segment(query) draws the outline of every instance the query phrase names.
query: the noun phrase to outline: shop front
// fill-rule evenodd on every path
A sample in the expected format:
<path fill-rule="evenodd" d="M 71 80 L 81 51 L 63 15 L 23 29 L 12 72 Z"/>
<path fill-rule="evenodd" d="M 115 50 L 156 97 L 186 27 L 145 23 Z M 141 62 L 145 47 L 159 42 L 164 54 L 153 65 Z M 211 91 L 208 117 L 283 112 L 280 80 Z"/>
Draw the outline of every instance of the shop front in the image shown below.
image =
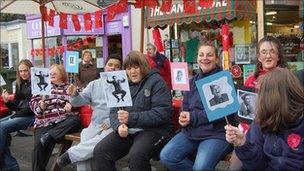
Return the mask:
<path fill-rule="evenodd" d="M 78 51 L 81 59 L 81 55 L 84 50 L 88 50 L 92 52 L 94 61 L 96 62 L 98 68 L 103 68 L 104 62 L 111 53 L 119 53 L 124 57 L 131 49 L 131 27 L 129 26 L 130 16 L 130 9 L 128 12 L 117 14 L 114 19 L 108 22 L 104 22 L 107 14 L 105 11 L 103 14 L 103 26 L 100 28 L 94 28 L 94 25 L 90 31 L 84 29 L 84 20 L 83 15 L 78 14 L 81 28 L 79 31 L 75 31 L 74 25 L 70 15 L 68 15 L 67 22 L 67 29 L 61 29 L 59 26 L 59 16 L 54 16 L 54 28 L 45 24 L 45 40 L 46 44 L 45 51 L 46 56 L 44 60 L 42 56 L 41 25 L 41 20 L 39 16 L 27 16 L 27 37 L 31 40 L 32 48 L 30 53 L 32 57 L 32 60 L 35 66 L 43 66 L 48 67 L 54 63 L 65 63 L 65 51 L 67 50 Z M 94 14 L 91 14 L 92 21 L 94 24 Z"/>
<path fill-rule="evenodd" d="M 230 46 L 229 51 L 229 69 L 233 68 L 237 72 L 232 72 L 236 80 L 241 84 L 243 83 L 244 75 L 242 70 L 247 69 L 247 65 L 252 65 L 256 58 L 255 48 L 257 41 L 257 33 L 256 29 L 257 25 L 256 18 L 256 1 L 246 0 L 242 1 L 234 0 L 219 0 L 217 1 L 211 1 L 212 3 L 207 7 L 203 7 L 197 6 L 197 13 L 188 14 L 184 12 L 184 5 L 182 2 L 173 4 L 170 12 L 165 13 L 160 11 L 160 7 L 151 8 L 147 10 L 146 16 L 146 27 L 149 28 L 156 27 L 161 28 L 170 27 L 171 32 L 169 36 L 169 40 L 164 40 L 166 56 L 175 62 L 180 61 L 185 61 L 188 63 L 189 73 L 197 72 L 199 68 L 196 62 L 198 42 L 211 41 L 222 51 L 222 36 L 221 31 L 223 25 L 229 25 L 229 31 Z"/>

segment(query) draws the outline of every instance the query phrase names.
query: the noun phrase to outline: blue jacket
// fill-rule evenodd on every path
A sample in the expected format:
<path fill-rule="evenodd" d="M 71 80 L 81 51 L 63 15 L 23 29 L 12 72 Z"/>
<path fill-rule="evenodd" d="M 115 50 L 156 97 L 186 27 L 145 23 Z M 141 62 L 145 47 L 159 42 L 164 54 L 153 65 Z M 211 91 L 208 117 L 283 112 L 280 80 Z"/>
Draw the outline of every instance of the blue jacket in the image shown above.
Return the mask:
<path fill-rule="evenodd" d="M 202 72 L 194 76 L 192 80 L 190 80 L 190 91 L 185 93 L 183 101 L 183 111 L 187 111 L 190 112 L 190 124 L 183 128 L 182 131 L 189 139 L 198 140 L 202 140 L 214 138 L 225 140 L 225 131 L 224 127 L 226 123 L 224 118 L 210 122 L 209 121 L 206 114 L 205 110 L 200 98 L 199 93 L 195 84 L 195 81 L 199 80 L 206 77 L 221 71 L 223 69 L 217 68 L 207 73 L 202 73 Z M 228 116 L 229 122 L 235 122 L 233 114 Z"/>
<path fill-rule="evenodd" d="M 145 78 L 141 82 L 137 84 L 129 83 L 133 106 L 129 107 L 125 107 L 124 111 L 125 110 L 129 112 L 129 118 L 127 124 L 128 128 L 136 128 L 153 131 L 163 136 L 170 137 L 171 132 L 173 127 L 172 120 L 172 102 L 171 93 L 162 77 L 161 77 L 157 71 L 151 70 Z M 111 125 L 115 131 L 120 124 L 117 118 L 117 108 L 111 108 L 110 117 Z"/>
<path fill-rule="evenodd" d="M 245 170 L 291 170 L 295 171 L 304 169 L 304 118 L 300 118 L 297 123 L 291 125 L 286 129 L 278 133 L 262 133 L 260 126 L 256 123 L 251 123 L 250 129 L 246 135 L 246 141 L 244 145 L 239 147 L 236 147 L 235 150 L 238 157 L 242 162 Z"/>

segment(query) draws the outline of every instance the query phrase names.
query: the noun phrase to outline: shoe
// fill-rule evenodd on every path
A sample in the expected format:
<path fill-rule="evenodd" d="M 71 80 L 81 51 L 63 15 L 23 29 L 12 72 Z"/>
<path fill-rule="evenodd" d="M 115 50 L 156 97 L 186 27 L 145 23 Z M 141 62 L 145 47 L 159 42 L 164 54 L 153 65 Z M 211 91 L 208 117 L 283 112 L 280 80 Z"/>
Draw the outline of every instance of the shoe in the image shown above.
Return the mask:
<path fill-rule="evenodd" d="M 41 146 L 45 146 L 51 141 L 52 137 L 47 133 L 43 134 L 40 138 L 40 143 L 43 145 Z"/>
<path fill-rule="evenodd" d="M 62 168 L 72 163 L 71 162 L 71 161 L 69 157 L 68 152 L 63 153 L 61 156 L 58 157 L 56 161 L 58 166 Z"/>

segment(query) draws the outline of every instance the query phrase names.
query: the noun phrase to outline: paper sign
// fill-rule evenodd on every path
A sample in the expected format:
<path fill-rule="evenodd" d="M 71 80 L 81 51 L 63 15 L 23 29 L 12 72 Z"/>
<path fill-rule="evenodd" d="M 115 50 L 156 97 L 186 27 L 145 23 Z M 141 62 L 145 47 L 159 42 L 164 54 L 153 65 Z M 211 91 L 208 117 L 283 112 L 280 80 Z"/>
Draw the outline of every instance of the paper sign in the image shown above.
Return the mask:
<path fill-rule="evenodd" d="M 255 111 L 256 102 L 258 97 L 257 93 L 254 93 L 252 92 L 239 89 L 237 91 L 238 100 L 241 107 L 239 111 L 238 112 L 238 116 L 241 118 L 252 120 L 254 120 L 255 116 L 256 116 Z"/>
<path fill-rule="evenodd" d="M 98 37 L 100 36 L 96 37 L 96 47 L 102 47 L 103 45 L 103 41 L 102 37 Z"/>
<path fill-rule="evenodd" d="M 78 73 L 79 67 L 79 52 L 75 51 L 67 51 L 65 52 L 66 60 L 65 67 L 67 72 L 70 73 Z"/>
<path fill-rule="evenodd" d="M 240 108 L 239 102 L 238 102 L 235 89 L 231 75 L 229 71 L 222 71 L 218 73 L 199 80 L 195 82 L 202 102 L 206 112 L 208 120 L 211 121 L 224 117 L 233 113 L 237 112 Z"/>
<path fill-rule="evenodd" d="M 0 75 L 0 86 L 2 86 L 6 85 L 6 83 L 1 74 Z"/>
<path fill-rule="evenodd" d="M 40 68 L 32 67 L 31 70 L 31 84 L 32 94 L 47 95 L 49 95 L 51 90 L 51 85 L 49 72 L 49 68 Z"/>
<path fill-rule="evenodd" d="M 103 58 L 96 58 L 96 67 L 99 68 L 103 68 L 104 66 L 104 62 Z"/>
<path fill-rule="evenodd" d="M 188 70 L 188 66 L 186 62 L 175 62 L 170 64 L 171 66 L 172 89 L 175 90 L 180 90 L 189 91 L 189 85 Z"/>
<path fill-rule="evenodd" d="M 103 82 L 104 88 L 104 92 L 106 96 L 107 107 L 119 107 L 132 106 L 132 102 L 130 90 L 127 77 L 125 70 L 121 70 L 123 71 L 104 72 L 100 74 Z"/>

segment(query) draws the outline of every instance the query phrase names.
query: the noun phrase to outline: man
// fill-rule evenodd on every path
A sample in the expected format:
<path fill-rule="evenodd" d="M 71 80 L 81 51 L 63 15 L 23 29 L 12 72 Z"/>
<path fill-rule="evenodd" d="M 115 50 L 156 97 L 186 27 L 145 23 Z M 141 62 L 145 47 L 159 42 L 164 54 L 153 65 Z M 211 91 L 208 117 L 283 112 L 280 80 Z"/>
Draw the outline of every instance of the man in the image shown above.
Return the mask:
<path fill-rule="evenodd" d="M 158 69 L 161 76 L 162 76 L 166 83 L 169 88 L 172 89 L 171 81 L 171 77 L 170 62 L 167 57 L 157 51 L 156 46 L 151 43 L 148 43 L 147 46 L 147 57 L 149 64 L 151 68 L 156 68 Z"/>
<path fill-rule="evenodd" d="M 244 116 L 249 117 L 253 119 L 254 119 L 254 107 L 252 105 L 251 98 L 250 94 L 245 93 L 245 94 L 242 95 L 241 98 L 243 101 L 243 103 L 241 105 L 241 115 Z"/>
<path fill-rule="evenodd" d="M 228 95 L 225 93 L 221 94 L 221 89 L 219 85 L 218 85 L 212 84 L 214 85 L 210 85 L 210 88 L 211 92 L 214 96 L 209 102 L 211 107 L 212 106 L 217 105 L 224 102 L 225 102 L 229 100 Z"/>
<path fill-rule="evenodd" d="M 91 105 L 93 110 L 92 117 L 90 125 L 86 128 L 82 130 L 81 135 L 81 139 L 80 143 L 74 146 L 69 149 L 57 159 L 57 163 L 61 168 L 71 163 L 77 163 L 77 170 L 92 170 L 91 165 L 91 159 L 93 156 L 93 151 L 96 144 L 110 133 L 112 132 L 112 128 L 110 128 L 109 117 L 110 110 L 111 109 L 107 108 L 105 95 L 102 91 L 104 86 L 101 78 L 100 78 L 91 82 L 84 88 L 82 92 L 78 93 L 74 85 L 70 85 L 67 92 L 71 97 L 70 102 L 72 105 L 77 107 L 85 105 Z M 117 54 L 114 54 L 108 58 L 104 70 L 105 72 L 112 71 L 116 71 L 121 69 L 122 63 L 121 57 Z"/>

